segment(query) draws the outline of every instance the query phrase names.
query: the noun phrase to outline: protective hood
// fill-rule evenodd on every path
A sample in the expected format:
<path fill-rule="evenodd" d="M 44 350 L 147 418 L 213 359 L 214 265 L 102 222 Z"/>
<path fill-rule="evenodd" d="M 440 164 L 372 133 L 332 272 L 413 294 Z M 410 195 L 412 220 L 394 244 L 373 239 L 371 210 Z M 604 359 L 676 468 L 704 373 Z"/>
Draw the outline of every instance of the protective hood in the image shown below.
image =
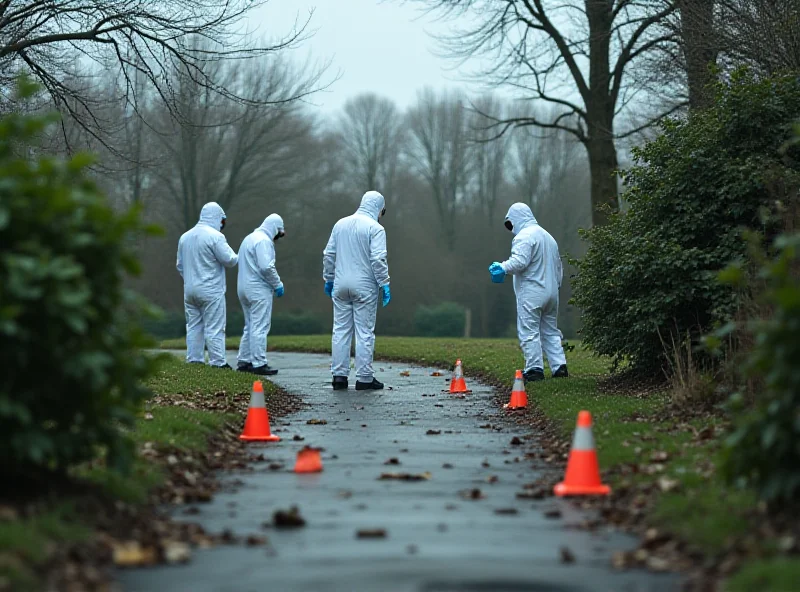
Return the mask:
<path fill-rule="evenodd" d="M 385 206 L 385 200 L 383 195 L 375 191 L 368 191 L 362 198 L 360 206 L 356 213 L 365 215 L 377 221 L 381 212 Z"/>
<path fill-rule="evenodd" d="M 285 231 L 284 224 L 281 216 L 273 213 L 268 216 L 260 226 L 259 229 L 265 232 L 270 239 L 274 240 L 279 231 Z"/>
<path fill-rule="evenodd" d="M 222 219 L 226 218 L 224 211 L 216 202 L 210 202 L 205 204 L 201 210 L 199 221 L 198 223 L 210 226 L 215 230 L 219 231 L 222 223 Z"/>
<path fill-rule="evenodd" d="M 523 203 L 514 203 L 509 209 L 505 219 L 506 220 L 511 222 L 513 226 L 512 231 L 514 235 L 517 235 L 522 229 L 531 224 L 538 224 L 529 206 Z"/>

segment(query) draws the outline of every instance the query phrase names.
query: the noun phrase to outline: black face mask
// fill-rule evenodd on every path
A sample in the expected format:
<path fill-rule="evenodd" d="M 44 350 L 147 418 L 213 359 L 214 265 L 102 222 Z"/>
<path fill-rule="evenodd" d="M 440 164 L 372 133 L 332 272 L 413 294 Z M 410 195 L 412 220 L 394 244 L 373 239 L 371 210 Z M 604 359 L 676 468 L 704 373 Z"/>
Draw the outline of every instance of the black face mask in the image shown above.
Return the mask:
<path fill-rule="evenodd" d="M 386 208 L 384 207 L 381 212 L 380 217 L 384 217 L 386 213 Z"/>
<path fill-rule="evenodd" d="M 279 231 L 276 236 L 275 235 L 274 241 L 277 241 L 285 236 L 285 232 L 283 231 Z"/>
<path fill-rule="evenodd" d="M 220 231 L 224 230 L 226 223 L 226 218 L 222 218 L 221 222 Z"/>
<path fill-rule="evenodd" d="M 506 220 L 504 224 L 506 228 L 510 231 L 513 231 L 513 225 L 511 221 L 510 220 Z"/>

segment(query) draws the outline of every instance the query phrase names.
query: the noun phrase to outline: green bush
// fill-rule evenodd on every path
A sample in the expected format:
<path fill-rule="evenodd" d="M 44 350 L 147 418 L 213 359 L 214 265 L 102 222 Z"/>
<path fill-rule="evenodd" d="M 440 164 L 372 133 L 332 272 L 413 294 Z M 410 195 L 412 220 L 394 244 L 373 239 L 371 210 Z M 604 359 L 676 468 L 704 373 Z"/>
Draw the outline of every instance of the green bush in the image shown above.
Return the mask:
<path fill-rule="evenodd" d="M 457 303 L 445 302 L 434 306 L 421 306 L 417 308 L 414 317 L 415 336 L 432 337 L 463 337 L 465 327 L 465 308 Z"/>
<path fill-rule="evenodd" d="M 615 364 L 628 359 L 636 370 L 658 371 L 664 363 L 662 339 L 669 343 L 669 335 L 684 336 L 690 331 L 694 342 L 715 324 L 731 319 L 739 304 L 736 291 L 716 281 L 719 273 L 730 261 L 745 252 L 740 236 L 741 227 L 760 229 L 759 211 L 775 198 L 772 189 L 797 166 L 797 160 L 782 160 L 778 150 L 788 137 L 792 122 L 800 113 L 800 81 L 795 75 L 757 81 L 745 72 L 739 72 L 726 84 L 719 84 L 714 106 L 685 120 L 670 120 L 662 125 L 660 137 L 634 151 L 635 166 L 623 174 L 629 211 L 612 215 L 609 224 L 581 233 L 591 243 L 586 256 L 576 263 L 579 272 L 573 283 L 574 303 L 582 309 L 583 340 L 599 354 L 612 356 Z M 771 234 L 775 229 L 760 228 Z"/>
<path fill-rule="evenodd" d="M 798 275 L 800 260 L 800 234 L 779 237 L 775 242 L 775 254 L 772 259 L 758 249 L 750 250 L 760 267 L 759 280 L 765 282 L 765 289 L 759 300 L 768 312 L 766 318 L 749 321 L 744 329 L 754 336 L 754 345 L 744 365 L 744 378 L 764 384 L 753 410 L 744 410 L 745 399 L 741 393 L 734 395 L 732 407 L 739 419 L 725 446 L 723 471 L 730 481 L 756 488 L 764 500 L 771 501 L 796 501 L 800 490 L 800 282 Z M 739 265 L 725 273 L 728 283 L 740 283 L 746 276 Z"/>
<path fill-rule="evenodd" d="M 273 312 L 270 335 L 314 335 L 328 332 L 330 327 L 321 315 L 310 312 L 296 313 Z M 226 334 L 230 336 L 242 336 L 244 325 L 244 316 L 241 310 L 228 311 L 227 319 Z"/>
<path fill-rule="evenodd" d="M 156 311 L 151 317 L 143 319 L 141 325 L 145 332 L 160 340 L 184 337 L 186 334 L 185 312 L 181 311 Z"/>
<path fill-rule="evenodd" d="M 123 286 L 125 275 L 138 273 L 138 263 L 128 246 L 133 233 L 142 230 L 136 210 L 117 215 L 97 189 L 86 170 L 92 160 L 83 154 L 70 159 L 18 156 L 15 150 L 25 151 L 55 118 L 36 115 L 11 114 L 0 120 L 0 369 L 0 430 L 3 434 L 2 474 L 30 474 L 38 470 L 62 470 L 74 463 L 96 457 L 101 449 L 107 453 L 110 466 L 122 469 L 131 458 L 132 447 L 120 428 L 133 425 L 135 411 L 148 393 L 141 383 L 150 371 L 149 362 L 138 352 L 145 336 L 131 321 L 142 314 L 141 308 Z M 20 94 L 24 99 L 36 92 L 27 81 L 20 82 Z"/>

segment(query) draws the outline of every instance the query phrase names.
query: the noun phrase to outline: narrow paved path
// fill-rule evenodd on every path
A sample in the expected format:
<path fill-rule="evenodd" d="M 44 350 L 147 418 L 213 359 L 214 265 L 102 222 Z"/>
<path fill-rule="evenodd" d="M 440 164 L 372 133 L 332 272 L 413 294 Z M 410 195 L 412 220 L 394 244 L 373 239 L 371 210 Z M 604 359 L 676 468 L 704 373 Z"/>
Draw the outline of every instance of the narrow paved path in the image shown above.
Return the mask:
<path fill-rule="evenodd" d="M 268 536 L 269 547 L 230 546 L 196 552 L 190 565 L 125 572 L 120 577 L 127 592 L 244 592 L 287 591 L 402 592 L 665 591 L 678 589 L 678 578 L 638 572 L 614 572 L 609 565 L 612 551 L 633 548 L 633 538 L 602 530 L 594 533 L 568 527 L 586 518 L 570 505 L 554 499 L 535 501 L 516 499 L 516 493 L 539 476 L 522 453 L 531 449 L 531 439 L 522 446 L 510 446 L 511 438 L 531 436 L 503 418 L 504 412 L 494 404 L 491 390 L 468 380 L 472 393 L 462 400 L 440 392 L 447 386 L 446 377 L 431 377 L 433 370 L 392 363 L 378 363 L 378 378 L 394 388 L 380 393 L 335 392 L 330 388 L 329 357 L 299 354 L 271 354 L 270 363 L 281 371 L 274 381 L 288 391 L 301 394 L 310 407 L 285 420 L 273 422 L 273 430 L 283 438 L 280 443 L 254 447 L 268 458 L 252 474 L 232 475 L 245 483 L 234 492 L 220 494 L 195 517 L 209 530 Z M 305 445 L 323 446 L 323 473 L 299 476 L 291 472 L 297 451 Z M 263 529 L 275 510 L 297 505 L 308 525 L 290 530 Z M 429 481 L 378 480 L 382 472 L 432 473 Z M 356 538 L 359 529 L 386 529 L 386 539 Z M 459 493 L 479 487 L 485 498 L 475 501 L 464 499 Z M 561 563 L 560 547 L 567 547 L 575 557 L 575 563 Z M 560 508 L 562 518 L 546 518 L 545 511 Z M 285 470 L 269 470 L 269 463 L 285 462 Z M 326 420 L 324 425 L 307 425 L 310 419 Z M 389 458 L 397 458 L 400 465 L 384 465 Z M 514 507 L 516 514 L 495 512 Z M 488 423 L 502 430 L 480 428 Z"/>

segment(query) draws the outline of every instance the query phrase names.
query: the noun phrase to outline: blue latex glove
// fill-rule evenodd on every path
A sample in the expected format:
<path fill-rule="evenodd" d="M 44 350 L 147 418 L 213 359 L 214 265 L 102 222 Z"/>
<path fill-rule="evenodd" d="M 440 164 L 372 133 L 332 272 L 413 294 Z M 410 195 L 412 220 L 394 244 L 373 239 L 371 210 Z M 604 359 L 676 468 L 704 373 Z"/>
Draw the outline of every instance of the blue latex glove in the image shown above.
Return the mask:
<path fill-rule="evenodd" d="M 283 296 L 285 292 L 285 290 L 283 284 L 282 284 L 277 288 L 276 288 L 274 292 L 277 297 L 279 298 Z"/>
<path fill-rule="evenodd" d="M 385 307 L 390 303 L 391 299 L 391 294 L 389 285 L 386 285 L 381 288 L 382 296 L 382 306 Z"/>
<path fill-rule="evenodd" d="M 503 283 L 506 274 L 502 267 L 500 263 L 494 261 L 489 267 L 489 271 L 491 275 L 492 283 Z"/>
<path fill-rule="evenodd" d="M 332 295 L 334 284 L 333 282 L 326 282 L 324 288 L 325 293 L 327 296 L 332 298 Z"/>

